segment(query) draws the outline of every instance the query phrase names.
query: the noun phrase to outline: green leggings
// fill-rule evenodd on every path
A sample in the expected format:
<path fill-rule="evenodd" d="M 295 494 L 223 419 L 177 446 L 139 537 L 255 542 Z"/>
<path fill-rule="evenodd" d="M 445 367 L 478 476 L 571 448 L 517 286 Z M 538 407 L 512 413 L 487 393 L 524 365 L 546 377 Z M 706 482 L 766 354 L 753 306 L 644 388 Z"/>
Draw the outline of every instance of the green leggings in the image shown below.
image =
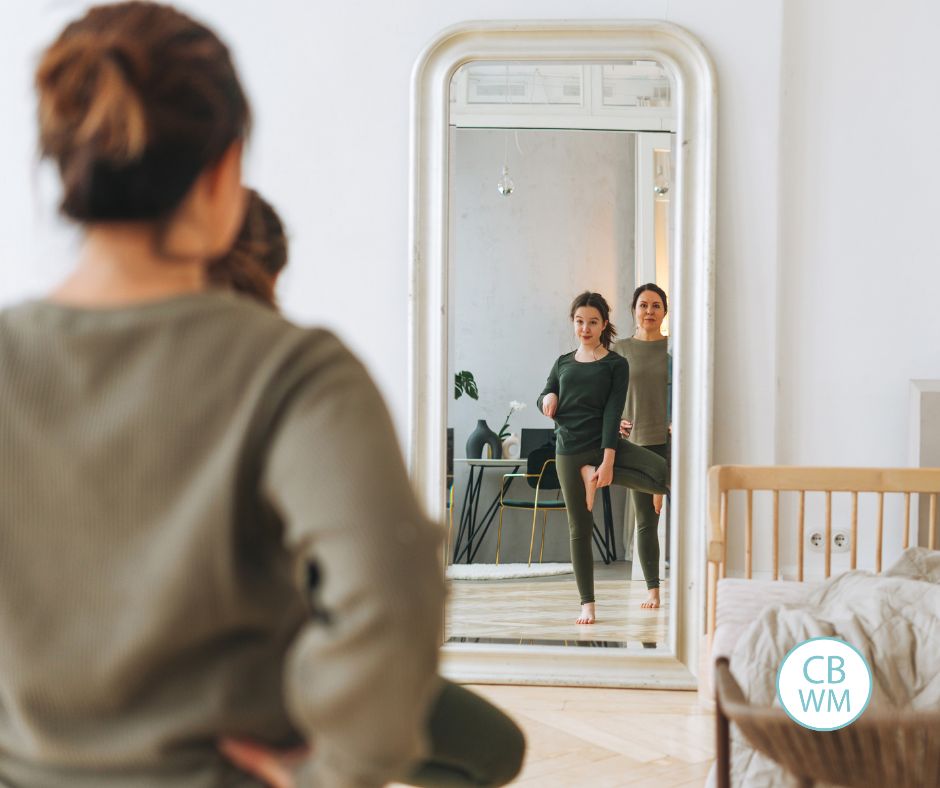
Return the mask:
<path fill-rule="evenodd" d="M 637 552 L 648 589 L 659 588 L 660 580 L 658 575 L 660 558 L 660 546 L 658 533 L 659 517 L 653 506 L 653 495 L 633 488 L 631 494 L 636 520 Z M 667 444 L 643 447 L 667 459 Z"/>
<path fill-rule="evenodd" d="M 443 680 L 443 687 L 432 708 L 429 720 L 430 756 L 412 774 L 409 784 L 431 788 L 467 788 L 471 786 L 501 786 L 511 781 L 520 772 L 525 748 L 525 740 L 521 731 L 507 715 L 478 695 L 447 680 Z"/>
<path fill-rule="evenodd" d="M 598 448 L 574 454 L 557 454 L 556 459 L 557 470 L 568 515 L 571 557 L 578 589 L 582 603 L 595 602 L 594 589 L 592 544 L 593 514 L 587 510 L 585 489 L 580 470 L 583 465 L 598 466 L 603 459 L 603 450 Z M 618 443 L 614 466 L 613 483 L 651 494 L 664 494 L 668 492 L 669 471 L 666 461 L 662 456 L 648 449 L 621 439 Z"/>

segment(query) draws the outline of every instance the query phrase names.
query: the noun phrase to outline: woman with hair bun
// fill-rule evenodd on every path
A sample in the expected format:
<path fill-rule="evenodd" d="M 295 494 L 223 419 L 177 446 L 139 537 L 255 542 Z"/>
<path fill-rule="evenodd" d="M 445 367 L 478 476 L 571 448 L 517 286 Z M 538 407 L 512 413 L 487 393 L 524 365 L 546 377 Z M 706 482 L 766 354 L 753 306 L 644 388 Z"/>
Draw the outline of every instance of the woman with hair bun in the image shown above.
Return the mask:
<path fill-rule="evenodd" d="M 575 351 L 560 356 L 554 364 L 538 401 L 539 409 L 556 423 L 556 465 L 568 516 L 572 562 L 581 602 L 581 611 L 576 624 L 593 624 L 596 619 L 592 553 L 593 501 L 597 488 L 616 484 L 653 493 L 668 492 L 668 474 L 665 460 L 656 454 L 619 438 L 620 421 L 629 384 L 629 366 L 623 357 L 609 350 L 617 331 L 609 319 L 610 307 L 602 294 L 586 291 L 576 297 L 569 308 L 578 346 Z"/>
<path fill-rule="evenodd" d="M 371 786 L 411 779 L 421 785 L 501 785 L 520 768 L 523 744 L 518 728 L 490 704 L 437 676 L 444 589 L 438 558 L 442 529 L 426 519 L 413 495 L 386 407 L 362 364 L 328 331 L 295 327 L 270 308 L 210 286 L 209 270 L 231 247 L 246 215 L 240 163 L 251 115 L 228 50 L 211 30 L 167 5 L 133 2 L 94 7 L 67 27 L 42 55 L 36 74 L 41 153 L 57 165 L 63 185 L 62 212 L 83 227 L 83 245 L 70 275 L 46 297 L 0 311 L 0 678 L 0 785 L 94 788 L 294 785 Z M 277 753 L 309 742 L 314 747 L 289 766 Z"/>

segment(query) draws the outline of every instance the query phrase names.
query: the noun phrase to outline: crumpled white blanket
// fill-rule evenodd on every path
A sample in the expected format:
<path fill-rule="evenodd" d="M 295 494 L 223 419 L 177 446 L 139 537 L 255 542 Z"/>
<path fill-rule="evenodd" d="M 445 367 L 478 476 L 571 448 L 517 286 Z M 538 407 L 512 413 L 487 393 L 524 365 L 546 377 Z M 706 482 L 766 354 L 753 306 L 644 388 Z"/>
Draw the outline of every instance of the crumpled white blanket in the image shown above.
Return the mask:
<path fill-rule="evenodd" d="M 873 687 L 869 709 L 896 707 L 915 710 L 940 708 L 940 552 L 910 547 L 893 566 L 880 575 L 861 570 L 850 571 L 825 582 L 802 603 L 768 607 L 740 637 L 731 655 L 731 670 L 751 704 L 776 706 L 776 673 L 786 653 L 797 644 L 812 637 L 827 636 L 840 638 L 859 649 L 872 669 Z M 792 786 L 793 782 L 777 764 L 751 748 L 732 725 L 732 785 L 753 788 Z"/>

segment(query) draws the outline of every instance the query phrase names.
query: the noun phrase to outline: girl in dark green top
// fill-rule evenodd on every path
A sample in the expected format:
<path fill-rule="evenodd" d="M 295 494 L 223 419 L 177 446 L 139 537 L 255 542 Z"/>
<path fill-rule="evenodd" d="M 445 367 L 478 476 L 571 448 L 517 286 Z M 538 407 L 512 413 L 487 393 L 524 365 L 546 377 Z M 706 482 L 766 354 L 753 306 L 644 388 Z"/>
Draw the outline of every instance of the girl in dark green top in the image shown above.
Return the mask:
<path fill-rule="evenodd" d="M 610 308 L 601 294 L 586 291 L 574 299 L 569 313 L 579 344 L 577 350 L 557 358 L 537 403 L 543 413 L 556 422 L 556 465 L 568 514 L 572 560 L 582 605 L 576 624 L 592 624 L 595 620 L 595 607 L 591 537 L 593 522 L 591 511 L 596 489 L 614 483 L 655 494 L 667 492 L 668 474 L 665 460 L 654 453 L 620 439 L 619 429 L 629 381 L 629 368 L 626 360 L 608 350 L 616 332 L 609 320 Z"/>

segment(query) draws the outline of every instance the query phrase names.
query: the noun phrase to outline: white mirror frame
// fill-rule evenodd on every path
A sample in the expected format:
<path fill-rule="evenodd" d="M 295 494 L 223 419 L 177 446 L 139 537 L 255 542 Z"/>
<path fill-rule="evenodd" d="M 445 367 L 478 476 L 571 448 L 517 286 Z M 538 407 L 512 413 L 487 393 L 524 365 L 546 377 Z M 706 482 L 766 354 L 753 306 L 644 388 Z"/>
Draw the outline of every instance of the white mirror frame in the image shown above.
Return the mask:
<path fill-rule="evenodd" d="M 428 513 L 439 522 L 444 521 L 445 437 L 448 395 L 447 361 L 449 89 L 456 69 L 471 61 L 543 61 L 612 62 L 647 58 L 662 63 L 670 73 L 677 112 L 677 135 L 671 312 L 682 317 L 673 323 L 674 387 L 672 486 L 674 490 L 671 556 L 669 643 L 672 651 L 603 648 L 447 643 L 442 648 L 443 673 L 464 682 L 675 688 L 694 688 L 704 627 L 706 476 L 712 453 L 714 246 L 716 133 L 716 83 L 712 62 L 701 44 L 683 28 L 660 21 L 470 21 L 444 30 L 418 58 L 412 76 L 411 111 L 409 355 L 409 416 L 406 446 L 412 481 Z"/>

